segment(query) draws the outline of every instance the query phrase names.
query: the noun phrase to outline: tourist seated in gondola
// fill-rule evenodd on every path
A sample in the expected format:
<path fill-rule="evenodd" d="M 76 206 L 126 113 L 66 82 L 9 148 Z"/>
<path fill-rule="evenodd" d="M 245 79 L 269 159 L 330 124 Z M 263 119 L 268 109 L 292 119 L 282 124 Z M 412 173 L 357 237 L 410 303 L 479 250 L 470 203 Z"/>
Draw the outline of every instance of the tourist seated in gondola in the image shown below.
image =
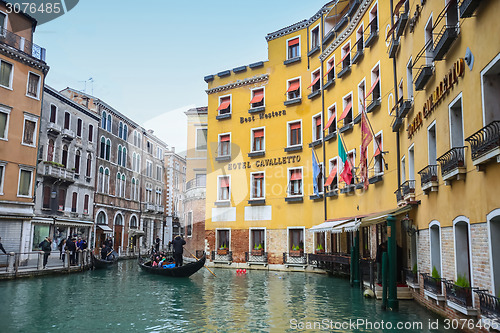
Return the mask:
<path fill-rule="evenodd" d="M 110 260 L 109 258 L 109 254 L 112 252 L 110 248 L 105 244 L 102 245 L 101 254 L 101 259 L 104 260 Z"/>

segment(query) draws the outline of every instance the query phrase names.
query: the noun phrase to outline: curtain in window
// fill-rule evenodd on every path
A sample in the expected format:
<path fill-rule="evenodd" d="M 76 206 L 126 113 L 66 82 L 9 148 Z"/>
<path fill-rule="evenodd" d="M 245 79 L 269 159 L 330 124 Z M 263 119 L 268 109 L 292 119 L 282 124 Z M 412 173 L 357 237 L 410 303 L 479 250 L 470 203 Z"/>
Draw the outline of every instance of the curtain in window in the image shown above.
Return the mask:
<path fill-rule="evenodd" d="M 6 113 L 0 112 L 0 138 L 5 138 L 5 133 L 7 121 L 8 116 Z"/>
<path fill-rule="evenodd" d="M 29 196 L 30 195 L 31 175 L 32 175 L 31 171 L 23 170 L 21 170 L 19 186 L 19 195 Z"/>
<path fill-rule="evenodd" d="M 0 85 L 2 85 L 8 87 L 10 86 L 10 80 L 12 68 L 12 65 L 8 63 L 1 61 L 0 64 Z"/>
<path fill-rule="evenodd" d="M 37 97 L 38 93 L 38 90 L 39 76 L 30 73 L 29 77 L 28 86 L 28 95 L 35 97 Z"/>
<path fill-rule="evenodd" d="M 33 140 L 35 128 L 35 122 L 29 120 L 25 120 L 25 127 L 23 141 L 26 144 L 33 144 Z"/>

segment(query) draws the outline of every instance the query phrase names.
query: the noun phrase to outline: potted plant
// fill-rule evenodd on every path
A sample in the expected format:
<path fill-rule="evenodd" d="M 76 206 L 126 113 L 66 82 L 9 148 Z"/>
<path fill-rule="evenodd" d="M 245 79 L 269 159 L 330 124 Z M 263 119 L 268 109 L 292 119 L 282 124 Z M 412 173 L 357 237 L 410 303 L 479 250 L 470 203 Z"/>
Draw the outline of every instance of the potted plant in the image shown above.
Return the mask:
<path fill-rule="evenodd" d="M 264 251 L 262 245 L 262 244 L 256 244 L 255 243 L 254 248 L 251 252 L 253 256 L 262 256 Z"/>
<path fill-rule="evenodd" d="M 292 257 L 299 257 L 303 255 L 303 250 L 298 246 L 293 245 L 291 251 L 290 249 L 289 255 Z"/>
<path fill-rule="evenodd" d="M 219 249 L 218 249 L 217 253 L 220 255 L 227 255 L 228 253 L 228 248 L 226 244 L 227 243 L 223 243 Z"/>
<path fill-rule="evenodd" d="M 319 244 L 316 249 L 316 253 L 325 253 L 325 251 L 322 245 L 323 244 Z"/>

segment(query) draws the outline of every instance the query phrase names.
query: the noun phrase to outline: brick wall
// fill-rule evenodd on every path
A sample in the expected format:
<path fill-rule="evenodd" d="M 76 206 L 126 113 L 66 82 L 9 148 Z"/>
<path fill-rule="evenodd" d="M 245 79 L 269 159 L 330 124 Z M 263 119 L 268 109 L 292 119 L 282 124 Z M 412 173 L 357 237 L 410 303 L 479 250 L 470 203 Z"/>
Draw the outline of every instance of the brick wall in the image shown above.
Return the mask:
<path fill-rule="evenodd" d="M 455 251 L 454 242 L 453 227 L 442 227 L 441 230 L 441 254 L 442 258 L 441 263 L 442 263 L 441 276 L 443 278 L 451 280 L 455 280 Z"/>
<path fill-rule="evenodd" d="M 488 234 L 487 223 L 470 224 L 471 243 L 472 251 L 472 266 L 473 282 L 475 287 L 492 291 L 491 280 L 491 274 L 489 253 Z"/>
<path fill-rule="evenodd" d="M 417 238 L 417 244 L 418 260 L 417 264 L 419 272 L 427 273 L 431 274 L 430 259 L 430 246 L 429 233 L 429 229 L 425 229 L 419 231 Z"/>

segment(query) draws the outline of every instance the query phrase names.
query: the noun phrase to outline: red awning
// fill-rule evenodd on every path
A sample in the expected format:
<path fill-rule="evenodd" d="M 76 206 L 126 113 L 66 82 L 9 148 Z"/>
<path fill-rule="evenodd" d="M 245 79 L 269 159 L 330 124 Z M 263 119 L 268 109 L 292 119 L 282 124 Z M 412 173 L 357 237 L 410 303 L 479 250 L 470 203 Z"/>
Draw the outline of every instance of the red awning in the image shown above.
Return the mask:
<path fill-rule="evenodd" d="M 230 98 L 225 98 L 221 100 L 221 103 L 218 108 L 217 111 L 226 109 L 227 108 L 230 106 Z"/>
<path fill-rule="evenodd" d="M 223 187 L 229 187 L 229 179 L 228 177 L 224 177 L 220 179 L 220 186 Z"/>
<path fill-rule="evenodd" d="M 325 129 L 329 128 L 335 119 L 336 117 L 336 113 L 335 111 L 329 119 L 326 125 L 325 124 Z"/>
<path fill-rule="evenodd" d="M 256 103 L 258 103 L 262 101 L 264 97 L 264 90 L 258 90 L 254 92 L 254 95 L 251 101 L 250 102 L 251 104 Z"/>
<path fill-rule="evenodd" d="M 321 117 L 317 117 L 316 120 L 316 126 L 321 126 Z"/>
<path fill-rule="evenodd" d="M 291 181 L 297 180 L 301 180 L 302 179 L 302 175 L 301 170 L 292 170 Z"/>
<path fill-rule="evenodd" d="M 345 118 L 352 107 L 352 102 L 349 102 L 349 103 L 344 110 L 342 114 L 338 120 L 339 121 L 343 120 Z"/>
<path fill-rule="evenodd" d="M 337 166 L 335 166 L 330 173 L 330 174 L 326 181 L 324 185 L 326 186 L 330 186 L 333 180 L 337 174 Z"/>
<path fill-rule="evenodd" d="M 338 63 L 337 65 L 340 65 L 346 58 L 350 53 L 350 48 Z"/>
<path fill-rule="evenodd" d="M 382 147 L 378 146 L 376 151 L 374 155 L 374 157 L 375 157 L 381 154 L 381 148 Z"/>
<path fill-rule="evenodd" d="M 299 38 L 296 38 L 288 41 L 288 46 L 291 46 L 299 44 Z"/>
<path fill-rule="evenodd" d="M 222 142 L 226 142 L 230 141 L 230 135 L 222 135 L 224 136 L 220 136 L 220 141 Z"/>
<path fill-rule="evenodd" d="M 300 123 L 293 123 L 295 124 L 291 124 L 290 127 L 291 130 L 300 129 L 301 125 Z"/>
<path fill-rule="evenodd" d="M 264 177 L 264 175 L 262 174 L 256 174 L 255 176 L 254 174 L 254 179 L 263 179 Z"/>
<path fill-rule="evenodd" d="M 258 129 L 260 130 L 255 130 L 254 133 L 254 138 L 259 138 L 264 137 L 264 130 L 262 129 Z"/>
<path fill-rule="evenodd" d="M 300 87 L 300 81 L 299 80 L 291 82 L 287 91 L 285 92 L 289 92 L 298 90 Z"/>
<path fill-rule="evenodd" d="M 312 82 L 308 87 L 309 88 L 313 86 L 314 85 L 319 81 L 320 77 L 319 72 L 318 74 Z"/>
<path fill-rule="evenodd" d="M 334 67 L 334 63 L 332 63 L 331 66 L 326 72 L 324 76 L 325 78 L 329 73 Z"/>
<path fill-rule="evenodd" d="M 372 93 L 376 86 L 379 81 L 380 77 L 379 75 L 374 83 L 367 94 L 365 96 L 365 100 L 367 95 L 368 97 L 371 93 L 372 95 Z"/>

